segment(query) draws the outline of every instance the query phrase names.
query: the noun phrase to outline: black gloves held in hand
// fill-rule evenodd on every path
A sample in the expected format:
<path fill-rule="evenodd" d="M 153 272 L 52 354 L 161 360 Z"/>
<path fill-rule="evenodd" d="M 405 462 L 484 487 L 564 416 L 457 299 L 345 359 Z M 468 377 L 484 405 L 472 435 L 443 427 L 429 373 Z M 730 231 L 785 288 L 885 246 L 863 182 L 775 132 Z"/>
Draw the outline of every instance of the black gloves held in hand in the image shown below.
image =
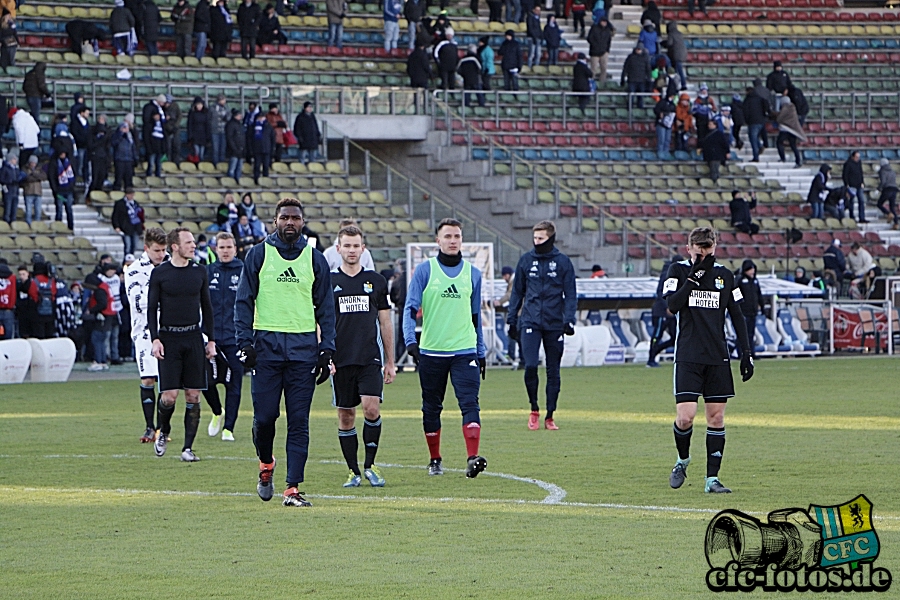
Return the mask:
<path fill-rule="evenodd" d="M 317 377 L 316 381 L 316 385 L 319 385 L 325 382 L 329 377 L 332 358 L 332 352 L 329 350 L 322 350 L 319 354 L 315 371 L 314 371 Z"/>
<path fill-rule="evenodd" d="M 507 335 L 509 339 L 513 340 L 518 341 L 519 336 L 519 332 L 516 324 L 510 324 Z"/>
<path fill-rule="evenodd" d="M 753 359 L 749 352 L 744 352 L 740 364 L 740 372 L 742 377 L 742 381 L 746 382 L 751 379 L 754 373 L 754 364 Z"/>
<path fill-rule="evenodd" d="M 695 285 L 699 286 L 702 279 L 713 267 L 715 262 L 714 256 L 710 254 L 702 258 L 699 257 L 693 264 L 690 272 L 688 276 L 688 280 Z"/>
<path fill-rule="evenodd" d="M 567 336 L 572 336 L 576 333 L 575 332 L 574 324 L 568 323 L 567 323 L 564 328 L 564 334 Z"/>
<path fill-rule="evenodd" d="M 478 359 L 479 368 L 482 381 L 483 380 L 485 380 L 486 372 L 486 360 L 483 356 Z"/>
<path fill-rule="evenodd" d="M 254 347 L 252 345 L 248 345 L 240 350 L 238 353 L 238 360 L 241 362 L 245 369 L 253 369 L 257 363 L 257 354 Z"/>
<path fill-rule="evenodd" d="M 412 343 L 406 347 L 407 352 L 409 356 L 413 358 L 415 365 L 418 365 L 420 357 L 419 347 L 417 343 Z"/>

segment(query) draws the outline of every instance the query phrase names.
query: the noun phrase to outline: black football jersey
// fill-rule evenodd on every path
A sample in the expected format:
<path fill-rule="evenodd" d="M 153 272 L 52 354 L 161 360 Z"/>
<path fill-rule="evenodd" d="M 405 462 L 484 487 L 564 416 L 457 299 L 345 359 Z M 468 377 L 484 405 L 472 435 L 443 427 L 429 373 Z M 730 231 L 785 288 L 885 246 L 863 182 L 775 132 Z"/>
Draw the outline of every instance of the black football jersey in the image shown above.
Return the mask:
<path fill-rule="evenodd" d="M 731 271 L 720 264 L 715 263 L 714 267 L 705 273 L 697 288 L 691 290 L 687 303 L 676 315 L 678 325 L 675 349 L 675 361 L 714 365 L 730 362 L 725 333 L 725 310 L 729 310 L 732 317 L 742 319 L 739 304 L 743 301 L 743 297 Z M 663 298 L 667 297 L 685 285 L 692 266 L 688 260 L 671 264 L 667 278 L 663 286 Z"/>
<path fill-rule="evenodd" d="M 378 315 L 378 311 L 389 309 L 387 281 L 377 272 L 364 270 L 352 278 L 339 269 L 331 273 L 331 281 L 335 305 L 336 327 L 336 351 L 333 357 L 333 361 L 336 367 L 352 365 L 383 365 L 382 346 Z"/>

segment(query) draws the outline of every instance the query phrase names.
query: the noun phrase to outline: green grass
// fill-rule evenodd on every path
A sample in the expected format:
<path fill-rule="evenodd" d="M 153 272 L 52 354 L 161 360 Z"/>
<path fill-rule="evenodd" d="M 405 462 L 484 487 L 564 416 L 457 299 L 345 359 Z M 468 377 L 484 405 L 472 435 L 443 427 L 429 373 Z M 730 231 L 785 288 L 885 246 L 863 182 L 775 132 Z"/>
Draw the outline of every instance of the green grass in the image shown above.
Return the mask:
<path fill-rule="evenodd" d="M 384 431 L 379 458 L 387 487 L 346 490 L 329 391 L 321 388 L 314 402 L 307 480 L 302 487 L 315 504 L 312 509 L 286 509 L 276 500 L 264 505 L 255 495 L 256 467 L 250 435 L 249 381 L 233 445 L 206 436 L 207 406 L 195 450 L 203 462 L 180 464 L 181 411 L 176 412 L 170 453 L 161 460 L 137 440 L 141 430 L 137 380 L 8 386 L 0 389 L 0 598 L 267 598 L 279 596 L 330 598 L 713 598 L 705 587 L 704 533 L 713 512 L 726 507 L 760 514 L 785 507 L 840 504 L 864 492 L 873 503 L 882 554 L 877 563 L 900 576 L 900 477 L 900 411 L 893 358 L 761 361 L 752 382 L 740 384 L 726 414 L 728 438 L 721 479 L 736 492 L 726 496 L 703 495 L 703 422 L 697 421 L 689 479 L 681 490 L 670 490 L 666 481 L 675 457 L 672 432 L 671 366 L 655 370 L 633 367 L 564 370 L 558 432 L 526 430 L 527 406 L 520 372 L 492 370 L 482 388 L 483 454 L 489 458 L 488 473 L 470 481 L 459 472 L 427 478 L 417 376 L 403 373 L 387 390 L 383 411 Z M 463 469 L 465 457 L 458 410 L 451 399 L 445 410 L 443 446 L 445 468 Z M 495 472 L 552 483 L 566 491 L 562 504 L 541 504 L 549 493 L 530 482 L 491 476 Z M 285 419 L 281 419 L 276 449 L 282 458 Z"/>

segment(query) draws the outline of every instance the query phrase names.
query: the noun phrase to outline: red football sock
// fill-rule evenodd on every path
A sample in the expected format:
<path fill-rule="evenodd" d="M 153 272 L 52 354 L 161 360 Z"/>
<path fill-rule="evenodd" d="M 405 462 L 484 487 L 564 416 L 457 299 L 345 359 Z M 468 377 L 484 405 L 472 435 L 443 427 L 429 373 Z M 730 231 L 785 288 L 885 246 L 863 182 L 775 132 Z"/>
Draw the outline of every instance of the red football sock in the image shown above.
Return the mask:
<path fill-rule="evenodd" d="M 480 431 L 481 427 L 479 423 L 471 422 L 463 426 L 463 432 L 467 449 L 468 456 L 471 457 L 478 454 L 480 438 Z"/>
<path fill-rule="evenodd" d="M 426 440 L 430 454 L 431 459 L 441 459 L 440 448 L 440 436 L 441 432 L 440 429 L 435 432 L 429 433 L 425 433 Z"/>

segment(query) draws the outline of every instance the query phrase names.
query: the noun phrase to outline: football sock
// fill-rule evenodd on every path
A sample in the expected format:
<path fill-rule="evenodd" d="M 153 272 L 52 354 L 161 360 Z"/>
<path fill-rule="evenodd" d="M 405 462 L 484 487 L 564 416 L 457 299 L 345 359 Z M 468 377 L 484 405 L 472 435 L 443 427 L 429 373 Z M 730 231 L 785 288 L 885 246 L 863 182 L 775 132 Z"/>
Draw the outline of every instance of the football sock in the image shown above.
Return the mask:
<path fill-rule="evenodd" d="M 673 427 L 676 447 L 680 459 L 685 460 L 690 457 L 690 447 L 692 431 L 692 426 L 686 430 L 682 430 L 678 428 L 677 424 L 673 423 Z"/>
<path fill-rule="evenodd" d="M 439 429 L 432 433 L 426 432 L 425 435 L 431 459 L 434 460 L 441 460 L 440 447 L 440 442 L 441 430 Z"/>
<path fill-rule="evenodd" d="M 142 409 L 145 419 L 146 427 L 155 429 L 154 422 L 155 403 L 156 397 L 154 386 L 152 385 L 148 387 L 141 384 L 140 391 Z"/>
<path fill-rule="evenodd" d="M 358 440 L 356 427 L 346 430 L 338 429 L 339 441 L 342 453 L 349 469 L 357 475 L 360 475 L 357 456 L 358 448 Z"/>
<path fill-rule="evenodd" d="M 538 390 L 539 380 L 537 367 L 526 367 L 525 370 L 524 379 L 530 405 L 533 412 L 539 411 L 538 398 Z"/>
<path fill-rule="evenodd" d="M 175 406 L 167 406 L 163 404 L 161 394 L 158 403 L 158 408 L 157 421 L 161 433 L 168 435 L 171 431 L 171 418 L 174 412 Z"/>
<path fill-rule="evenodd" d="M 262 463 L 269 464 L 273 462 L 273 446 L 275 434 L 275 422 L 265 425 L 260 425 L 254 417 L 252 431 L 253 441 L 256 448 L 258 458 Z"/>
<path fill-rule="evenodd" d="M 184 425 L 185 429 L 185 437 L 183 450 L 191 448 L 199 426 L 200 418 L 200 404 L 196 403 L 192 404 L 188 403 L 185 407 Z"/>
<path fill-rule="evenodd" d="M 706 434 L 707 460 L 707 477 L 716 477 L 719 471 L 725 446 L 725 429 L 708 427 Z"/>
<path fill-rule="evenodd" d="M 480 431 L 481 427 L 479 423 L 471 422 L 463 426 L 463 430 L 468 457 L 470 457 L 478 455 L 480 436 Z"/>
<path fill-rule="evenodd" d="M 364 467 L 368 469 L 374 464 L 375 458 L 378 448 L 382 428 L 380 415 L 375 421 L 370 421 L 366 419 L 364 422 L 363 437 L 363 442 L 365 446 L 365 458 Z"/>
<path fill-rule="evenodd" d="M 554 411 L 548 410 L 546 414 L 545 420 L 548 420 L 553 418 Z"/>

